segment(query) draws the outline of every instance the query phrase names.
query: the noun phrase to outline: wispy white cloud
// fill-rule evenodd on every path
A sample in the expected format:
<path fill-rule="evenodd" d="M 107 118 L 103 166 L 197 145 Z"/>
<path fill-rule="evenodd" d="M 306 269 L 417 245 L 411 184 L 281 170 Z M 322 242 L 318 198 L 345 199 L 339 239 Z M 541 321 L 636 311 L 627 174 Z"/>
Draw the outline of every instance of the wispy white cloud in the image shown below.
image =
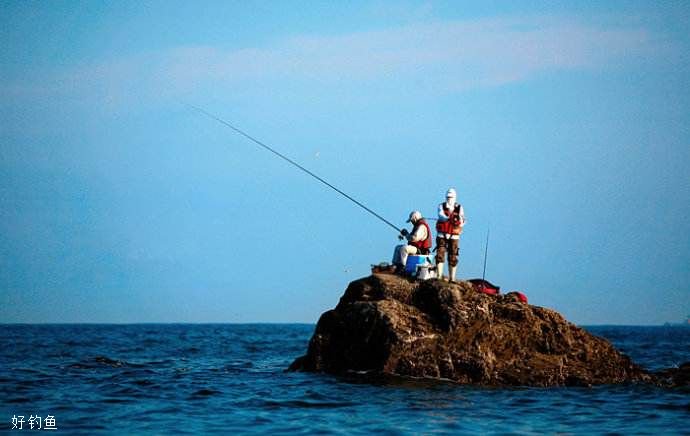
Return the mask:
<path fill-rule="evenodd" d="M 404 27 L 336 36 L 298 36 L 269 47 L 230 51 L 212 47 L 187 47 L 174 49 L 168 54 L 169 70 L 168 79 L 182 85 L 207 81 L 238 82 L 243 80 L 274 78 L 297 79 L 310 78 L 325 82 L 346 79 L 356 81 L 375 81 L 392 76 L 405 77 L 424 75 L 433 79 L 447 89 L 462 89 L 497 85 L 526 79 L 535 74 L 547 70 L 604 67 L 628 58 L 648 55 L 653 52 L 656 44 L 646 30 L 638 28 L 604 29 L 564 19 L 543 19 L 511 18 L 409 25 Z"/>
<path fill-rule="evenodd" d="M 546 71 L 607 68 L 632 59 L 647 58 L 665 47 L 643 27 L 614 27 L 588 23 L 562 17 L 509 17 L 466 21 L 441 21 L 333 36 L 302 35 L 279 41 L 267 46 L 228 50 L 221 47 L 204 45 L 176 47 L 161 52 L 79 66 L 5 84 L 0 92 L 5 96 L 24 97 L 49 94 L 66 97 L 98 99 L 109 102 L 160 95 L 186 94 L 201 89 L 219 88 L 270 87 L 292 81 L 323 86 L 357 84 L 380 84 L 390 81 L 416 83 L 422 80 L 438 92 L 453 92 L 482 87 L 489 87 L 527 80 Z"/>

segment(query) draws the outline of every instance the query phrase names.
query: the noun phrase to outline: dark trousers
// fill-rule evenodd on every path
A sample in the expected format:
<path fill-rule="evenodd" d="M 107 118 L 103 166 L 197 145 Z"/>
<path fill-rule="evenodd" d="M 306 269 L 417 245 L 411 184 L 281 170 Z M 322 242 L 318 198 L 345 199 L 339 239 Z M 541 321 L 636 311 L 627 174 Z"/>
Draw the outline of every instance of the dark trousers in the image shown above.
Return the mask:
<path fill-rule="evenodd" d="M 451 266 L 457 266 L 458 262 L 459 248 L 459 239 L 449 239 L 438 237 L 436 239 L 437 248 L 436 246 L 437 251 L 435 259 L 437 264 L 443 262 L 447 251 L 448 259 L 448 264 Z"/>

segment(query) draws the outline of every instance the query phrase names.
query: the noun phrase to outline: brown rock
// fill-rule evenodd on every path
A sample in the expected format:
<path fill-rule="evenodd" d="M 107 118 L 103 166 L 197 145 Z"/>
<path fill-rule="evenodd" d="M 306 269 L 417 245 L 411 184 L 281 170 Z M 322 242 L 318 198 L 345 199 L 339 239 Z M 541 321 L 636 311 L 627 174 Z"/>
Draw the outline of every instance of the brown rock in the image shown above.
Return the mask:
<path fill-rule="evenodd" d="M 657 383 L 662 386 L 671 387 L 690 387 L 690 362 L 686 362 L 675 368 L 668 368 L 654 373 Z"/>
<path fill-rule="evenodd" d="M 461 383 L 498 386 L 511 385 L 544 386 L 580 386 L 653 380 L 651 376 L 618 351 L 606 340 L 595 336 L 567 321 L 555 311 L 521 303 L 515 294 L 493 296 L 476 292 L 468 282 L 452 283 L 435 280 L 416 282 L 391 274 L 375 274 L 350 283 L 335 309 L 325 312 L 319 320 L 305 356 L 296 359 L 288 369 L 343 374 L 355 372 L 374 374 L 446 379 Z"/>

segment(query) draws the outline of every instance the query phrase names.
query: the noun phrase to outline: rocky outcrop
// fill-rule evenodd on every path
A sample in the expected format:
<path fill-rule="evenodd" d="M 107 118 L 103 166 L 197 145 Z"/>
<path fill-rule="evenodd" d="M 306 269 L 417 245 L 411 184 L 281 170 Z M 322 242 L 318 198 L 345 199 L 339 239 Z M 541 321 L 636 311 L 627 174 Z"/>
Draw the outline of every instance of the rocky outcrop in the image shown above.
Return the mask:
<path fill-rule="evenodd" d="M 595 336 L 567 321 L 555 311 L 522 303 L 514 293 L 496 296 L 479 293 L 467 282 L 452 283 L 436 280 L 417 282 L 396 275 L 375 274 L 350 283 L 335 309 L 325 312 L 319 320 L 306 354 L 292 363 L 289 370 L 316 371 L 337 374 L 358 373 L 394 375 L 452 380 L 459 383 L 493 386 L 517 385 L 534 386 L 578 386 L 655 380 L 652 376 L 615 349 L 607 340 Z"/>
<path fill-rule="evenodd" d="M 686 362 L 674 368 L 668 368 L 654 373 L 653 375 L 656 383 L 662 386 L 671 387 L 690 387 L 690 362 Z"/>

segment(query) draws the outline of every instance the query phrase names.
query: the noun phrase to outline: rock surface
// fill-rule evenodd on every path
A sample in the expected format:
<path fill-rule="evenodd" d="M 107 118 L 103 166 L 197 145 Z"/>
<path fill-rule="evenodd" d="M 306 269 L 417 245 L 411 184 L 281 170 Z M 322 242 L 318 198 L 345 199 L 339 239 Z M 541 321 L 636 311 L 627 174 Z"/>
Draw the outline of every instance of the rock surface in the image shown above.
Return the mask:
<path fill-rule="evenodd" d="M 649 374 L 615 349 L 607 340 L 595 336 L 567 321 L 555 311 L 519 302 L 516 294 L 493 296 L 476 292 L 468 282 L 450 283 L 438 280 L 415 282 L 399 276 L 384 274 L 375 274 L 350 283 L 335 309 L 325 312 L 319 320 L 306 355 L 295 360 L 289 369 L 343 374 L 360 372 L 375 374 L 445 379 L 460 383 L 493 386 L 579 386 L 656 380 Z"/>
<path fill-rule="evenodd" d="M 668 368 L 657 372 L 653 374 L 657 384 L 668 387 L 690 387 L 690 362 L 686 362 L 675 368 Z"/>

